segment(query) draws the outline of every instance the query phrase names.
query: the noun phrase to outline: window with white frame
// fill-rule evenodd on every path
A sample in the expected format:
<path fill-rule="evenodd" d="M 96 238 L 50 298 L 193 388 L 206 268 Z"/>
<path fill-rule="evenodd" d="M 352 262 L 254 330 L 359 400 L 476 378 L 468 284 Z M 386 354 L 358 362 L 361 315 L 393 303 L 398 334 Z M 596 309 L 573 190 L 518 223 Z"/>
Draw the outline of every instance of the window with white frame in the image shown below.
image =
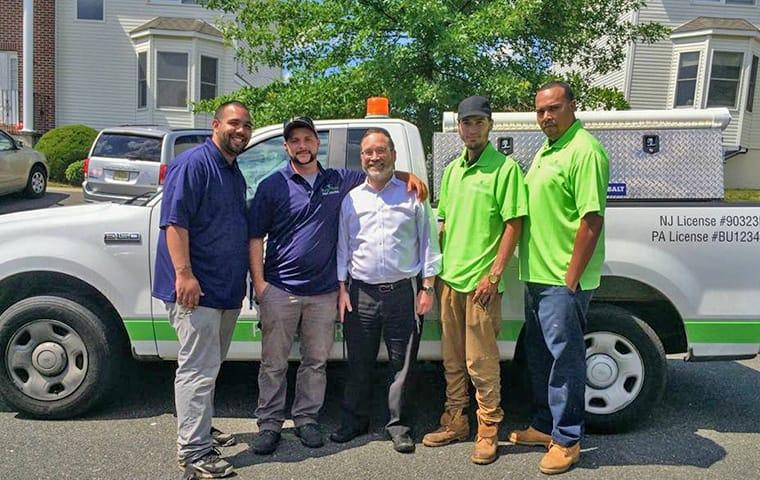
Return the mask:
<path fill-rule="evenodd" d="M 218 88 L 218 59 L 206 56 L 201 56 L 200 69 L 200 100 L 211 99 L 217 96 Z"/>
<path fill-rule="evenodd" d="M 676 89 L 674 103 L 674 107 L 694 107 L 697 78 L 700 56 L 700 52 L 684 52 L 679 54 L 679 60 L 676 84 Z"/>
<path fill-rule="evenodd" d="M 188 102 L 188 54 L 175 52 L 157 52 L 157 72 L 156 76 L 157 88 L 156 104 L 158 108 L 187 108 Z"/>
<path fill-rule="evenodd" d="M 713 54 L 709 84 L 707 103 L 707 107 L 727 107 L 731 109 L 737 109 L 737 100 L 744 53 L 740 52 L 716 51 Z"/>
<path fill-rule="evenodd" d="M 0 51 L 0 124 L 13 125 L 19 123 L 19 112 L 18 67 L 18 59 L 17 52 L 13 51 Z"/>
<path fill-rule="evenodd" d="M 104 20 L 104 0 L 76 0 L 76 18 L 80 20 L 96 20 L 100 21 Z"/>
<path fill-rule="evenodd" d="M 757 56 L 753 56 L 752 60 L 748 92 L 746 108 L 747 112 L 752 112 L 753 108 L 756 85 L 757 76 L 758 68 L 758 60 L 759 60 Z"/>
<path fill-rule="evenodd" d="M 147 108 L 147 84 L 148 86 L 147 77 L 147 52 L 138 52 L 137 85 L 137 108 Z"/>

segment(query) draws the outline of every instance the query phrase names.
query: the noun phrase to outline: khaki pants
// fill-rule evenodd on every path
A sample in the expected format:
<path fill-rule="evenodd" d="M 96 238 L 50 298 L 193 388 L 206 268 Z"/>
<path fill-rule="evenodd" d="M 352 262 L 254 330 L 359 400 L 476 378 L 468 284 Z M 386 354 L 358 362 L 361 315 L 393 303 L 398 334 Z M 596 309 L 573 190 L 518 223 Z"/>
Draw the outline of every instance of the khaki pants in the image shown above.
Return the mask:
<path fill-rule="evenodd" d="M 501 295 L 498 295 L 484 308 L 472 301 L 474 292 L 464 293 L 456 291 L 444 282 L 440 282 L 439 297 L 441 301 L 442 353 L 446 382 L 446 401 L 445 406 L 447 410 L 467 408 L 469 404 L 468 376 L 476 390 L 476 400 L 478 404 L 478 416 L 488 422 L 499 423 L 503 418 L 503 411 L 500 404 L 500 356 L 497 343 L 497 336 L 501 322 Z"/>

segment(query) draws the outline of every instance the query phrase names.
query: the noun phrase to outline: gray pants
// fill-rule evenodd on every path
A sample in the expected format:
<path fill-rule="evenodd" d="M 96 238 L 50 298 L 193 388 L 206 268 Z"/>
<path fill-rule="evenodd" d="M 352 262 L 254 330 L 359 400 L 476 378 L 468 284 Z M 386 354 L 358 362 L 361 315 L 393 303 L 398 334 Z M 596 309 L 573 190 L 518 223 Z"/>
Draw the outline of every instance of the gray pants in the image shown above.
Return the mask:
<path fill-rule="evenodd" d="M 191 461 L 204 455 L 212 449 L 212 438 L 210 434 L 212 423 L 215 383 L 222 362 L 225 358 L 230 345 L 234 327 L 241 309 L 229 310 L 214 309 L 200 306 L 192 310 L 188 310 L 174 303 L 166 303 L 170 323 L 176 331 L 180 345 L 178 356 L 178 366 L 175 377 L 175 402 L 178 426 L 178 458 Z"/>
<path fill-rule="evenodd" d="M 285 418 L 286 386 L 289 355 L 295 336 L 299 334 L 301 362 L 297 374 L 294 402 L 290 413 L 296 427 L 311 423 L 317 423 L 317 417 L 324 400 L 326 384 L 326 362 L 334 341 L 334 331 L 337 314 L 337 292 L 312 296 L 298 296 L 292 295 L 270 284 L 259 299 L 261 316 L 262 342 L 262 356 L 258 378 L 259 392 L 258 406 L 255 412 L 260 430 L 280 431 Z"/>

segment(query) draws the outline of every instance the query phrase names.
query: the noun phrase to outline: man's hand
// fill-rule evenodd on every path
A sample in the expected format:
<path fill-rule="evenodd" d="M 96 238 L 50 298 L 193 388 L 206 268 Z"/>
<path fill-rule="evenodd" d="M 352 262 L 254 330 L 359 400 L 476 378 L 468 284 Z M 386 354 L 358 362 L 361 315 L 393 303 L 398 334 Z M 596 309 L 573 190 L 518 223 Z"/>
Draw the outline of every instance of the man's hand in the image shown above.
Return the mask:
<path fill-rule="evenodd" d="M 429 192 L 426 184 L 420 178 L 413 174 L 409 172 L 400 172 L 396 171 L 395 176 L 401 180 L 406 182 L 408 192 L 415 191 L 417 192 L 417 197 L 420 202 L 424 202 L 428 197 Z"/>
<path fill-rule="evenodd" d="M 349 293 L 343 283 L 341 283 L 339 292 L 338 297 L 338 305 L 339 319 L 341 323 L 344 323 L 346 311 L 351 312 L 353 311 L 350 299 Z"/>
<path fill-rule="evenodd" d="M 433 305 L 433 295 L 422 290 L 417 293 L 417 295 L 415 308 L 416 314 L 421 316 L 425 314 L 430 311 Z"/>
<path fill-rule="evenodd" d="M 498 292 L 498 284 L 491 284 L 487 275 L 480 280 L 477 286 L 473 297 L 473 301 L 482 307 L 486 307 Z"/>
<path fill-rule="evenodd" d="M 260 301 L 266 289 L 269 285 L 266 281 L 262 280 L 257 282 L 255 280 L 254 285 L 255 296 Z"/>
<path fill-rule="evenodd" d="M 191 270 L 188 269 L 177 272 L 175 284 L 176 296 L 176 300 L 177 304 L 188 309 L 193 309 L 198 305 L 200 297 L 203 293 L 201 291 L 200 285 L 198 281 L 194 276 Z"/>

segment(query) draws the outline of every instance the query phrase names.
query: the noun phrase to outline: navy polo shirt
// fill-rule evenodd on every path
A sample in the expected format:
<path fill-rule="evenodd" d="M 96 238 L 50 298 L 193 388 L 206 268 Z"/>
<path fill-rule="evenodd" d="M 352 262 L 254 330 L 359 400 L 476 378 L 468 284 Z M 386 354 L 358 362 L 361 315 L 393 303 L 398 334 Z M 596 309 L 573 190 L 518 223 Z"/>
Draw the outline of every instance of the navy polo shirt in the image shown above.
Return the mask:
<path fill-rule="evenodd" d="M 230 165 L 210 138 L 202 144 L 188 150 L 175 158 L 170 165 L 164 184 L 160 218 L 160 231 L 152 292 L 154 297 L 169 302 L 176 302 L 175 281 L 175 271 L 167 248 L 165 228 L 174 225 L 188 229 L 189 235 L 190 259 L 193 273 L 199 282 L 203 294 L 198 305 L 218 309 L 239 309 L 246 292 L 246 282 L 248 267 L 248 245 L 246 211 L 246 183 L 236 160 Z"/>
<path fill-rule="evenodd" d="M 307 296 L 328 293 L 337 290 L 337 273 L 336 254 L 339 212 L 342 200 L 350 190 L 364 182 L 365 173 L 344 169 L 324 169 L 321 165 L 313 187 L 293 169 L 289 161 L 283 168 L 264 179 L 258 187 L 249 209 L 248 221 L 250 238 L 267 238 L 264 275 L 267 282 L 294 295 Z"/>

